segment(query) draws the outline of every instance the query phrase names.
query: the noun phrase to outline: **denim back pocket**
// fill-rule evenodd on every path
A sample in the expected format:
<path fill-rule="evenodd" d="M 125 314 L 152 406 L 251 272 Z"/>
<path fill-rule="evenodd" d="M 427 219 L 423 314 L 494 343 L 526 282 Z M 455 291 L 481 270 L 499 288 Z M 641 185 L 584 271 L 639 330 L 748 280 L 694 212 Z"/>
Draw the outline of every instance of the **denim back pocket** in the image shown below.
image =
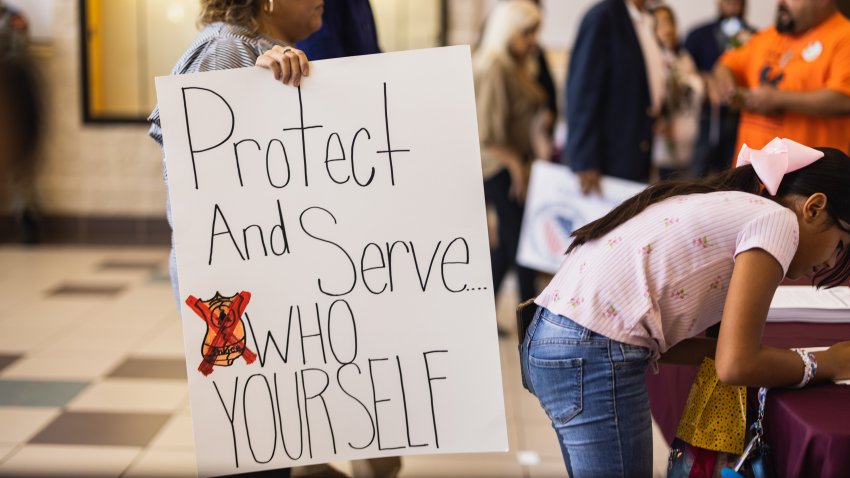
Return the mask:
<path fill-rule="evenodd" d="M 582 370 L 583 360 L 579 358 L 569 358 L 549 359 L 539 358 L 529 355 L 528 360 L 529 378 L 535 394 L 552 422 L 561 425 L 565 424 L 581 412 L 582 408 Z"/>

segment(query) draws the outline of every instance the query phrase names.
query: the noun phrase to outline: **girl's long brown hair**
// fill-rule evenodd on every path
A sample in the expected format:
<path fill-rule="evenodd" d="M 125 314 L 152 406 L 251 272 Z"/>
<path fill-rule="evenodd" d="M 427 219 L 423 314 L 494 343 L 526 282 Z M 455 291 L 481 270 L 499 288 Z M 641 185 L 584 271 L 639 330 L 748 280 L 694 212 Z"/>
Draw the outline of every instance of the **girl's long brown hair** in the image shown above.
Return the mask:
<path fill-rule="evenodd" d="M 740 191 L 763 196 L 783 204 L 789 195 L 808 197 L 817 192 L 827 195 L 827 210 L 834 223 L 844 231 L 850 232 L 850 159 L 844 152 L 831 148 L 816 148 L 824 153 L 824 157 L 799 170 L 785 175 L 775 197 L 767 196 L 763 193 L 763 188 L 752 166 L 748 165 L 728 170 L 703 179 L 664 181 L 653 185 L 619 205 L 603 217 L 572 232 L 573 241 L 567 249 L 567 254 L 583 244 L 601 237 L 637 215 L 651 205 L 672 197 L 683 195 L 727 191 Z M 832 287 L 847 281 L 850 276 L 850 244 L 848 244 L 834 267 L 823 271 L 812 279 L 820 287 Z"/>

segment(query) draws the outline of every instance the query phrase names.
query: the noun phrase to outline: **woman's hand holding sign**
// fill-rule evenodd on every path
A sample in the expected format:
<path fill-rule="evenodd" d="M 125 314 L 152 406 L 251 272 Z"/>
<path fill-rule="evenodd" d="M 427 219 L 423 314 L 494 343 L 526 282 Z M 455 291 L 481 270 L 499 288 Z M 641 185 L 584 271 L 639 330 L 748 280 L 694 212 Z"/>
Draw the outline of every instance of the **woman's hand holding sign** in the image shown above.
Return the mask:
<path fill-rule="evenodd" d="M 309 63 L 306 54 L 302 51 L 292 47 L 276 45 L 259 56 L 256 61 L 256 66 L 264 67 L 273 71 L 275 79 L 283 83 L 296 87 L 300 87 L 302 77 L 309 76 Z"/>

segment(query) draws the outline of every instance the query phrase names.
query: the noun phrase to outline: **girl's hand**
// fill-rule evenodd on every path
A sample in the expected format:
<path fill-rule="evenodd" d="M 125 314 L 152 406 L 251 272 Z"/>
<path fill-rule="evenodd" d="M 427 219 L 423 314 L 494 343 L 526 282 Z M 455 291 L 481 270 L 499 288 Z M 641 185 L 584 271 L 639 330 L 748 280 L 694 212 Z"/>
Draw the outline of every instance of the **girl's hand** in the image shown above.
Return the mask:
<path fill-rule="evenodd" d="M 836 343 L 825 352 L 831 359 L 832 365 L 834 368 L 831 379 L 840 380 L 850 379 L 850 341 Z"/>
<path fill-rule="evenodd" d="M 309 63 L 306 54 L 302 51 L 292 47 L 276 45 L 271 49 L 264 52 L 261 56 L 257 58 L 255 65 L 273 70 L 275 79 L 295 87 L 300 87 L 302 76 L 309 76 Z"/>

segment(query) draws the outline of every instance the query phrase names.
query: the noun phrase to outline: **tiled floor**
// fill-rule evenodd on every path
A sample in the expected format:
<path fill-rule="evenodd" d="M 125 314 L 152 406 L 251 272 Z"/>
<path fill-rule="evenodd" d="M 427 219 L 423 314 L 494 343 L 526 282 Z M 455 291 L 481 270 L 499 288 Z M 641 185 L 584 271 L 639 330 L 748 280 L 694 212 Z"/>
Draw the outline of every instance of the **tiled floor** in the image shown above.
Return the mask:
<path fill-rule="evenodd" d="M 5 305 L 0 324 L 0 476 L 55 476 L 174 477 L 195 476 L 194 452 L 180 329 L 167 276 L 167 251 L 160 248 L 25 248 L 0 246 L 0 303 Z M 514 337 L 502 339 L 501 352 L 505 399 L 511 451 L 507 453 L 403 457 L 402 477 L 566 477 L 554 433 L 535 399 L 520 387 Z M 505 329 L 513 330 L 513 295 L 507 286 L 498 303 L 499 320 Z M 656 431 L 655 450 L 656 476 L 664 476 L 667 448 Z M 349 472 L 349 464 L 339 463 L 336 467 Z"/>

